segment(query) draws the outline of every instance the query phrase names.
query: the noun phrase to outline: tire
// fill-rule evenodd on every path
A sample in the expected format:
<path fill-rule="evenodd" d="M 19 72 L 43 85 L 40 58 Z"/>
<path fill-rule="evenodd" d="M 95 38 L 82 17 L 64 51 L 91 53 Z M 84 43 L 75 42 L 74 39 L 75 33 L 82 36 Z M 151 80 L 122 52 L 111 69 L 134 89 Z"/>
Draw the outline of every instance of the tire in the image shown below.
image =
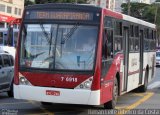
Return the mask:
<path fill-rule="evenodd" d="M 7 93 L 9 97 L 13 97 L 14 93 L 13 92 L 13 79 L 10 86 L 10 89 Z"/>
<path fill-rule="evenodd" d="M 114 87 L 112 93 L 112 100 L 108 102 L 105 103 L 104 106 L 105 109 L 115 109 L 116 103 L 117 103 L 118 95 L 118 82 L 116 78 L 114 81 Z"/>
<path fill-rule="evenodd" d="M 138 89 L 139 92 L 146 92 L 147 91 L 148 81 L 148 70 L 147 72 L 146 70 L 145 75 L 144 85 L 140 86 Z"/>

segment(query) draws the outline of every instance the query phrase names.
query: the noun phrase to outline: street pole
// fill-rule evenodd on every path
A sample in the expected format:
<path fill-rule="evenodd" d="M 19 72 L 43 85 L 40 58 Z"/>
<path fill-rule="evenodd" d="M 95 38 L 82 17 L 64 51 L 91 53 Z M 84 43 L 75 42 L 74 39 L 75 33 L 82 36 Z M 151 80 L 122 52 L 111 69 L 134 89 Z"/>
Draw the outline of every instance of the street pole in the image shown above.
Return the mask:
<path fill-rule="evenodd" d="M 131 5 L 130 4 L 130 0 L 128 0 L 128 15 L 130 15 L 130 9 Z"/>
<path fill-rule="evenodd" d="M 77 0 L 75 0 L 76 5 L 77 4 Z"/>

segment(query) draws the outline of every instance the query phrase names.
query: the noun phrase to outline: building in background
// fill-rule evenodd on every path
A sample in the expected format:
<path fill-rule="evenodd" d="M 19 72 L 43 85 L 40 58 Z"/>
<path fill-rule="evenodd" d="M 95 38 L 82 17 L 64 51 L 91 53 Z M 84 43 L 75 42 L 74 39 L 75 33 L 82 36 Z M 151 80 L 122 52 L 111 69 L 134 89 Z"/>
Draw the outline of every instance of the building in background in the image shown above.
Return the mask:
<path fill-rule="evenodd" d="M 9 23 L 17 18 L 21 18 L 23 12 L 24 6 L 24 0 L 0 0 L 0 28 L 7 28 L 7 26 Z"/>
<path fill-rule="evenodd" d="M 129 1 L 127 0 L 88 0 L 88 3 L 98 6 L 105 8 L 107 8 L 114 11 L 121 12 L 121 5 L 122 3 L 126 3 Z M 150 2 L 154 0 L 152 0 L 130 0 L 130 2 L 134 2 L 143 3 L 149 4 L 152 3 Z"/>
<path fill-rule="evenodd" d="M 91 4 L 96 5 L 94 6 L 99 6 L 103 8 L 107 8 L 111 10 L 114 10 L 115 8 L 115 0 L 88 0 L 88 3 Z"/>

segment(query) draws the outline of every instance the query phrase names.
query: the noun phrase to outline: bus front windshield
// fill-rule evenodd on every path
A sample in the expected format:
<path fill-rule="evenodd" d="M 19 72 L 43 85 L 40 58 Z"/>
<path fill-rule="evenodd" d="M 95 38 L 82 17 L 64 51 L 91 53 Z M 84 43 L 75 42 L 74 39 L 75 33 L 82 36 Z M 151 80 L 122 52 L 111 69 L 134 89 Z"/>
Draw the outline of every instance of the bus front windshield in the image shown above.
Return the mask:
<path fill-rule="evenodd" d="M 57 24 L 25 24 L 22 31 L 21 38 L 21 43 L 20 62 L 20 66 L 23 67 L 32 68 L 36 68 L 58 70 L 92 70 L 94 66 L 95 54 L 96 43 L 98 34 L 98 27 L 96 26 L 81 25 L 75 24 L 71 25 Z"/>

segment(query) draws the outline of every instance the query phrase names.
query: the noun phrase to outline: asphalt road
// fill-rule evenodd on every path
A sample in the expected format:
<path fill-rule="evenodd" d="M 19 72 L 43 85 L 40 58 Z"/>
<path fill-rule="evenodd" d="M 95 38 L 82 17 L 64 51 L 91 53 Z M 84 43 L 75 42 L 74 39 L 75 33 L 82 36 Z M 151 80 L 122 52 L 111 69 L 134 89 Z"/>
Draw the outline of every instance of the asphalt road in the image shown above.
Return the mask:
<path fill-rule="evenodd" d="M 41 103 L 32 101 L 21 100 L 17 100 L 13 98 L 9 98 L 6 93 L 0 93 L 0 114 L 5 115 L 24 115 L 22 114 L 29 115 L 82 115 L 86 114 L 95 115 L 100 114 L 98 115 L 109 114 L 141 114 L 139 115 L 148 114 L 148 115 L 151 114 L 159 115 L 160 113 L 160 68 L 157 68 L 156 75 L 156 76 L 153 81 L 149 84 L 148 89 L 149 90 L 145 93 L 143 93 L 131 92 L 126 94 L 120 97 L 119 96 L 118 103 L 116 109 L 117 110 L 105 110 L 104 111 L 103 106 L 90 106 L 78 105 L 58 104 L 53 104 L 45 106 L 42 106 Z"/>

